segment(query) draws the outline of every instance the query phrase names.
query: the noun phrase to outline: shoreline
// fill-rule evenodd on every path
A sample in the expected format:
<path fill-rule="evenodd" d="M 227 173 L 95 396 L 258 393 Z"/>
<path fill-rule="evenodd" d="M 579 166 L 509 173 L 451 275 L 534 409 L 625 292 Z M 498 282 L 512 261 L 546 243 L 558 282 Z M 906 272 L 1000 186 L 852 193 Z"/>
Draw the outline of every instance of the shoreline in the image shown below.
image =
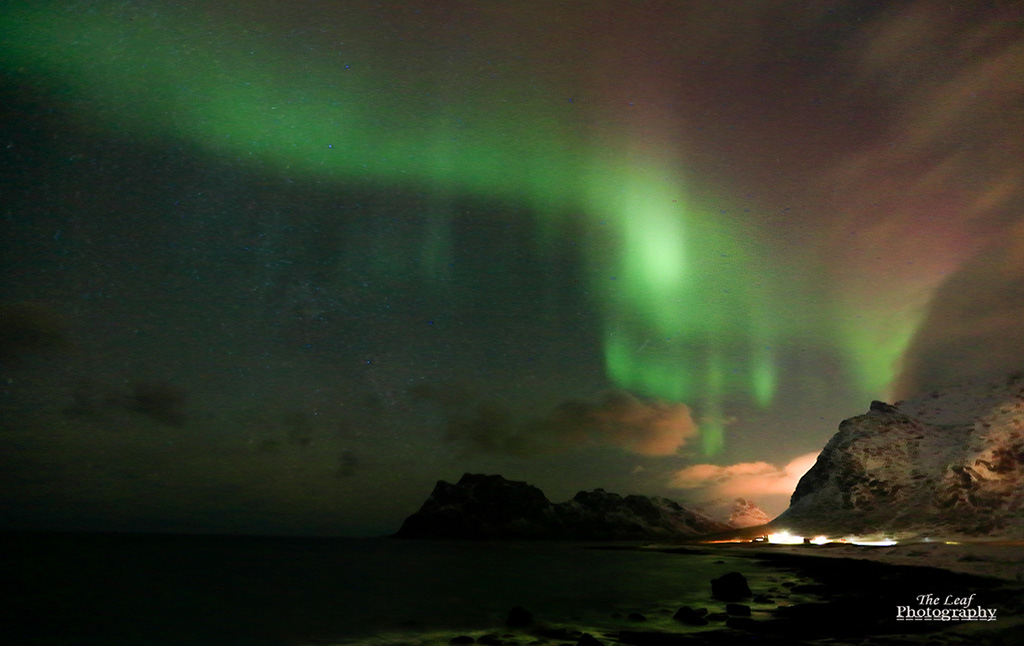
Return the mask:
<path fill-rule="evenodd" d="M 698 543 L 678 545 L 653 545 L 649 549 L 669 552 L 680 549 L 695 552 L 728 554 L 753 558 L 777 559 L 784 555 L 802 559 L 850 559 L 895 566 L 905 566 L 940 569 L 953 573 L 994 579 L 1007 583 L 1024 584 L 1024 543 L 995 541 L 973 542 L 926 542 L 922 541 L 888 546 L 861 546 L 849 544 L 805 545 L 768 545 L 756 543 Z"/>
<path fill-rule="evenodd" d="M 483 644 L 487 646 L 514 646 L 526 642 L 546 646 L 715 646 L 733 644 L 751 644 L 774 646 L 963 646 L 980 644 L 1006 646 L 1017 645 L 1024 620 L 1024 591 L 1015 568 L 991 574 L 1001 561 L 992 557 L 990 553 L 1003 553 L 1009 561 L 1020 547 L 1007 552 L 1004 545 L 992 543 L 973 545 L 924 544 L 932 549 L 922 552 L 919 545 L 907 544 L 901 549 L 847 545 L 822 546 L 743 544 L 695 544 L 653 545 L 621 544 L 576 545 L 585 549 L 655 552 L 704 557 L 738 557 L 755 561 L 777 572 L 769 584 L 751 585 L 749 595 L 731 601 L 713 596 L 709 580 L 707 601 L 690 610 L 704 621 L 698 625 L 680 621 L 677 629 L 644 630 L 644 624 L 623 616 L 617 629 L 590 629 L 580 624 L 576 630 L 542 625 L 516 628 L 504 627 L 480 634 L 448 635 L 450 644 Z M 447 642 L 439 637 L 431 642 L 439 645 Z"/>
<path fill-rule="evenodd" d="M 25 643 L 53 643 L 96 634 L 145 636 L 148 643 L 172 643 L 158 627 L 175 625 L 203 643 L 213 637 L 226 644 L 405 646 L 444 646 L 452 644 L 491 646 L 638 646 L 710 646 L 742 643 L 796 646 L 937 646 L 943 644 L 1016 644 L 1024 614 L 1024 587 L 1017 576 L 1023 546 L 999 544 L 910 544 L 888 547 L 778 545 L 731 543 L 556 542 L 560 551 L 545 550 L 543 543 L 495 542 L 517 549 L 493 552 L 498 556 L 516 555 L 525 566 L 618 563 L 620 569 L 567 570 L 563 577 L 574 590 L 606 590 L 574 612 L 541 595 L 519 595 L 502 586 L 500 607 L 487 607 L 485 621 L 453 622 L 425 607 L 381 606 L 383 622 L 364 633 L 339 619 L 333 607 L 347 581 L 325 572 L 350 561 L 337 559 L 339 554 L 396 558 L 395 554 L 421 554 L 423 550 L 368 550 L 390 544 L 389 539 L 372 539 L 351 553 L 352 542 L 340 541 L 334 551 L 331 541 L 160 537 L 86 536 L 7 536 L 8 557 L 21 586 L 12 630 Z M 950 608 L 952 599 L 967 599 L 962 608 L 997 610 L 991 621 L 897 620 L 901 612 Z M 734 572 L 741 574 L 749 590 L 729 599 L 714 592 L 712 581 Z M 486 563 L 492 552 L 440 541 L 441 553 Z M 537 620 L 517 626 L 502 623 L 514 603 L 523 603 Z M 577 558 L 565 550 L 614 550 L 622 555 L 608 559 Z M 45 609 L 63 622 L 44 626 L 29 621 Z M 546 579 L 532 574 L 532 590 L 546 590 Z M 932 595 L 935 604 L 918 601 L 921 595 Z M 628 585 L 609 587 L 619 581 L 634 581 Z M 616 575 L 633 571 L 632 580 Z M 537 557 L 525 546 L 537 546 Z"/>
<path fill-rule="evenodd" d="M 755 606 L 752 619 L 728 619 L 725 627 L 685 637 L 681 634 L 647 634 L 623 631 L 615 641 L 636 646 L 672 646 L 739 643 L 823 645 L 827 644 L 886 645 L 990 644 L 1010 646 L 1017 643 L 1024 624 L 1024 587 L 1022 577 L 1024 546 L 1017 543 L 925 543 L 883 547 L 844 545 L 816 546 L 751 544 L 747 543 L 651 545 L 636 548 L 670 554 L 742 557 L 770 566 L 790 580 L 769 591 L 752 590 L 754 600 L 769 598 L 776 604 L 773 610 Z M 793 584 L 800 578 L 814 583 Z M 612 549 L 632 549 L 623 545 Z M 802 597 L 785 593 L 800 592 Z"/>

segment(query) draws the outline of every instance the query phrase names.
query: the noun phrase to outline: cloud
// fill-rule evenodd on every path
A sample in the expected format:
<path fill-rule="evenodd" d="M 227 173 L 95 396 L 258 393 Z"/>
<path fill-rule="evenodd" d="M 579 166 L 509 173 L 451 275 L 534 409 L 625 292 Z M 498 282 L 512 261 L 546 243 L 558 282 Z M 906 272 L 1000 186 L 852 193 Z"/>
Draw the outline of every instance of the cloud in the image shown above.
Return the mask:
<path fill-rule="evenodd" d="M 700 490 L 709 498 L 733 498 L 740 497 L 756 500 L 767 495 L 792 494 L 799 480 L 816 461 L 819 452 L 813 452 L 798 456 L 782 467 L 761 461 L 740 463 L 724 466 L 709 464 L 697 464 L 678 471 L 671 477 L 670 486 L 681 489 Z"/>
<path fill-rule="evenodd" d="M 893 398 L 902 399 L 965 380 L 1002 378 L 1024 368 L 1024 227 L 1024 223 L 1018 223 L 1009 233 L 974 257 L 937 289 L 927 309 L 926 315 L 902 359 L 902 369 L 894 388 Z"/>
<path fill-rule="evenodd" d="M 557 431 L 564 431 L 575 440 L 584 440 L 588 438 L 592 441 L 616 446 L 633 453 L 650 456 L 672 455 L 697 433 L 698 429 L 691 416 L 690 409 L 684 404 L 667 402 L 651 399 L 641 399 L 623 390 L 610 390 L 600 394 L 596 402 L 574 400 L 565 403 L 557 408 L 547 422 Z"/>
<path fill-rule="evenodd" d="M 1024 130 L 1024 77 L 1019 72 L 1024 63 L 1018 7 L 1008 5 L 977 11 L 968 4 L 921 0 L 889 4 L 862 28 L 838 57 L 845 71 L 844 101 L 859 106 L 857 123 L 873 118 L 861 142 L 844 148 L 808 182 L 809 191 L 821 197 L 821 211 L 830 213 L 828 232 L 814 248 L 826 262 L 824 268 L 833 283 L 833 300 L 849 318 L 839 324 L 852 348 L 875 366 L 866 369 L 889 381 L 903 351 L 903 371 L 889 396 L 906 397 L 947 384 L 958 364 L 978 376 L 1005 371 L 1008 355 L 1021 356 L 1021 336 L 1008 326 L 1009 319 L 1021 320 L 1020 295 L 1013 306 L 1004 295 L 1013 280 L 997 274 L 992 253 L 1009 258 L 1004 239 L 1021 237 L 1007 226 L 1020 221 L 1024 204 L 1024 138 L 1010 134 Z M 996 306 L 981 305 L 986 293 L 1004 303 Z M 916 332 L 911 348 L 906 352 L 905 340 Z"/>
<path fill-rule="evenodd" d="M 1024 94 L 1024 80 L 1019 73 L 1024 60 L 1019 27 L 1012 23 L 1016 8 L 978 12 L 966 5 L 954 8 L 932 0 L 904 4 L 894 18 L 875 22 L 867 29 L 864 47 L 854 50 L 859 57 L 854 74 L 859 83 L 875 89 L 895 103 L 892 133 L 902 135 L 906 145 L 890 147 L 890 157 L 877 150 L 876 162 L 902 164 L 903 176 L 917 183 L 921 196 L 930 192 L 945 196 L 960 195 L 975 207 L 963 217 L 975 220 L 1000 208 L 1024 187 L 1024 171 L 1018 161 L 1024 149 L 1021 138 L 1007 135 L 1024 127 L 1024 114 L 1016 107 Z M 948 61 L 949 65 L 934 65 L 937 60 Z M 905 163 L 916 159 L 916 166 Z"/>
<path fill-rule="evenodd" d="M 335 477 L 341 479 L 352 477 L 360 463 L 360 461 L 354 453 L 346 449 L 341 452 L 338 457 L 337 468 L 334 472 Z"/>
<path fill-rule="evenodd" d="M 25 302 L 0 304 L 0 363 L 14 362 L 32 354 L 51 355 L 70 350 L 73 346 L 69 336 L 68 325 L 61 314 L 50 306 L 41 303 Z"/>
<path fill-rule="evenodd" d="M 672 455 L 699 431 L 686 404 L 637 397 L 623 390 L 610 390 L 599 393 L 593 400 L 569 399 L 542 415 L 532 418 L 518 417 L 500 403 L 482 400 L 466 391 L 441 389 L 430 386 L 417 388 L 413 395 L 439 403 L 445 415 L 444 430 L 447 439 L 462 444 L 474 452 L 524 456 L 564 451 L 587 446 L 613 446 L 634 454 L 649 456 Z"/>

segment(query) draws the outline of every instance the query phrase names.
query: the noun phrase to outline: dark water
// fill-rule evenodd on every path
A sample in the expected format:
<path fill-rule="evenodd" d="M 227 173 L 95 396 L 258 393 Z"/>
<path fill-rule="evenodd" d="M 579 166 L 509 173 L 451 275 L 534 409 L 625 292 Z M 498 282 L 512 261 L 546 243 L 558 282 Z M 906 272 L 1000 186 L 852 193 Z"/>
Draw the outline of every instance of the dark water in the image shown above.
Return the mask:
<path fill-rule="evenodd" d="M 523 605 L 545 624 L 598 632 L 623 628 L 628 612 L 645 614 L 644 629 L 681 629 L 670 615 L 682 604 L 709 606 L 709 579 L 731 570 L 743 571 L 754 589 L 776 585 L 784 575 L 750 559 L 595 549 L 569 544 L 531 543 L 522 544 L 403 541 L 387 539 L 329 539 L 80 535 L 4 536 L 5 581 L 16 600 L 6 607 L 6 632 L 25 644 L 320 644 L 359 642 L 381 644 L 442 643 L 462 632 L 500 631 L 511 607 Z"/>

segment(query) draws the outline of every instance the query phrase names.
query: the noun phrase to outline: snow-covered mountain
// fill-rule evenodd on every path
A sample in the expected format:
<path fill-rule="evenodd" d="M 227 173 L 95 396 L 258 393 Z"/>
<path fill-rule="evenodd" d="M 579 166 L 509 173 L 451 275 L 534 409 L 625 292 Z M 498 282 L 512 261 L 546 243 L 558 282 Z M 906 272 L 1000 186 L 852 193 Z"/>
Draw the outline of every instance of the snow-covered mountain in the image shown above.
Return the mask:
<path fill-rule="evenodd" d="M 753 501 L 745 498 L 715 498 L 717 499 L 706 500 L 689 508 L 734 528 L 739 529 L 766 524 L 770 521 L 770 517 Z"/>
<path fill-rule="evenodd" d="M 895 537 L 1024 537 L 1024 372 L 999 382 L 963 385 L 891 405 L 874 401 L 867 414 L 843 421 L 814 464 L 798 483 L 789 507 L 771 526 L 805 535 L 886 534 Z"/>
<path fill-rule="evenodd" d="M 727 530 L 728 526 L 697 512 L 691 511 L 668 499 L 633 495 L 623 496 L 600 489 L 577 493 L 571 501 L 552 504 L 539 489 L 527 483 L 507 480 L 499 475 L 464 474 L 456 485 L 440 480 L 419 511 L 408 517 L 395 536 L 401 538 L 521 539 L 529 538 L 590 540 L 661 539 L 688 537 Z"/>
<path fill-rule="evenodd" d="M 733 501 L 732 506 L 728 519 L 728 524 L 735 528 L 743 528 L 762 525 L 770 521 L 770 517 L 752 501 L 742 498 L 737 498 Z"/>

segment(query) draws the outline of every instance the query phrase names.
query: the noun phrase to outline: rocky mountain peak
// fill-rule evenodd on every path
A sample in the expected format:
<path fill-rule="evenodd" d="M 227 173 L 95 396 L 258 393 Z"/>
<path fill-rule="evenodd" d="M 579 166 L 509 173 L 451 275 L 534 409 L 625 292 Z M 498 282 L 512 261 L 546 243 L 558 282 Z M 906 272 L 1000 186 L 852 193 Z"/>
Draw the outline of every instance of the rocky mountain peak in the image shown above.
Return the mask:
<path fill-rule="evenodd" d="M 1024 378 L 1015 376 L 999 382 L 963 385 L 941 392 L 937 391 L 894 405 L 874 401 L 867 413 L 844 421 L 795 489 L 789 508 L 773 524 L 778 527 L 807 532 L 916 534 L 939 536 L 1024 536 Z"/>
<path fill-rule="evenodd" d="M 728 524 L 736 528 L 743 528 L 765 524 L 771 521 L 770 517 L 753 502 L 742 498 L 736 498 L 732 504 L 728 520 Z"/>

